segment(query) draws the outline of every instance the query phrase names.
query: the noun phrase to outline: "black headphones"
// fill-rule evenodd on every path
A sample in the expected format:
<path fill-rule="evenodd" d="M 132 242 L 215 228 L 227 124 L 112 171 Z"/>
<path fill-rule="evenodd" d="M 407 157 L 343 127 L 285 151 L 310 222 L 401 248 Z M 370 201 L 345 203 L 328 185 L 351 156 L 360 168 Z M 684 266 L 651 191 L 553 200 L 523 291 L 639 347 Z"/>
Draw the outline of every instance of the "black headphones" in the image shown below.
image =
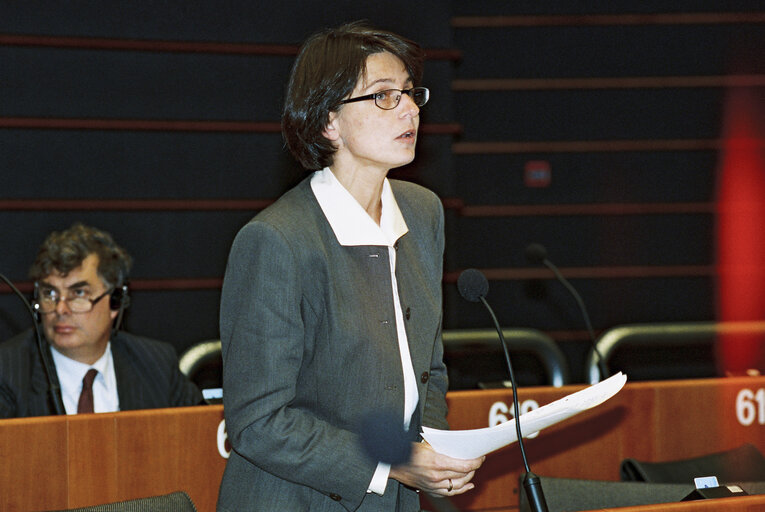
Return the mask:
<path fill-rule="evenodd" d="M 119 328 L 124 310 L 128 308 L 130 304 L 130 298 L 128 292 L 127 278 L 128 274 L 128 269 L 124 261 L 118 261 L 119 266 L 117 280 L 114 289 L 111 293 L 109 299 L 109 306 L 112 311 L 119 311 L 120 313 L 115 322 L 115 329 Z M 109 235 L 102 233 L 95 237 L 98 242 L 115 254 L 119 251 L 119 247 L 115 244 L 113 240 Z"/>
<path fill-rule="evenodd" d="M 130 297 L 128 293 L 128 285 L 123 279 L 124 274 L 121 269 L 120 274 L 120 284 L 111 292 L 109 299 L 109 306 L 112 311 L 119 311 L 112 325 L 112 337 L 114 337 L 116 333 L 120 328 L 122 323 L 124 313 L 130 304 Z"/>
<path fill-rule="evenodd" d="M 36 280 L 34 283 L 33 292 L 31 303 L 32 308 L 33 312 L 33 315 L 35 322 L 39 323 L 41 320 L 38 301 L 39 295 L 39 284 Z"/>
<path fill-rule="evenodd" d="M 109 306 L 111 310 L 123 310 L 129 307 L 130 303 L 130 297 L 128 293 L 128 286 L 125 282 L 115 288 L 110 295 L 109 300 Z"/>

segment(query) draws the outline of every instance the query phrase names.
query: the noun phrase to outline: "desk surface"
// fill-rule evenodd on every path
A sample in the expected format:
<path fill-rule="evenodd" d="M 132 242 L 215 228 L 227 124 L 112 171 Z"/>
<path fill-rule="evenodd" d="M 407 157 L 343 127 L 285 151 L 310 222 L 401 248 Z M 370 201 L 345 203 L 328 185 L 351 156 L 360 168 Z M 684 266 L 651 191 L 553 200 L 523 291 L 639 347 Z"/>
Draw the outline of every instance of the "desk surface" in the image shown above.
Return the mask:
<path fill-rule="evenodd" d="M 0 511 L 19 511 L 63 509 L 161 494 L 181 489 L 188 492 L 200 512 L 213 511 L 227 450 L 221 405 L 76 416 L 0 420 Z M 533 472 L 541 475 L 583 479 L 618 480 L 618 465 L 624 457 L 658 461 L 685 458 L 733 448 L 748 441 L 765 452 L 765 378 L 732 378 L 627 384 L 621 392 L 602 405 L 541 432 L 539 436 L 525 443 Z M 476 477 L 476 489 L 454 501 L 462 511 L 515 510 L 518 502 L 518 478 L 522 465 L 517 444 L 490 454 Z M 450 408 L 449 419 L 453 429 L 482 428 L 502 418 L 511 407 L 512 392 L 501 390 L 452 392 L 447 397 Z M 585 386 L 569 386 L 562 388 L 537 387 L 518 390 L 522 407 L 542 406 Z"/>
<path fill-rule="evenodd" d="M 765 495 L 752 496 L 707 500 L 687 502 L 637 506 L 633 507 L 607 508 L 602 508 L 592 512 L 740 512 L 744 511 L 751 512 L 762 512 L 765 508 Z"/>

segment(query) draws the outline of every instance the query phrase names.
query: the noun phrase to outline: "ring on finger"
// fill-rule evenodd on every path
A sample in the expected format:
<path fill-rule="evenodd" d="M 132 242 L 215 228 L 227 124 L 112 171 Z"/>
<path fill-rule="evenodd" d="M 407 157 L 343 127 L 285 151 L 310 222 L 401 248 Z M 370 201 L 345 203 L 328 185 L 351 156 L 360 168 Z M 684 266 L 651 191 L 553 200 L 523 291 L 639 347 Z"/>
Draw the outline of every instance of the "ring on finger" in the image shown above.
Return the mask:
<path fill-rule="evenodd" d="M 448 480 L 449 484 L 447 490 L 447 492 L 451 492 L 453 489 L 453 484 L 451 479 L 449 478 Z"/>

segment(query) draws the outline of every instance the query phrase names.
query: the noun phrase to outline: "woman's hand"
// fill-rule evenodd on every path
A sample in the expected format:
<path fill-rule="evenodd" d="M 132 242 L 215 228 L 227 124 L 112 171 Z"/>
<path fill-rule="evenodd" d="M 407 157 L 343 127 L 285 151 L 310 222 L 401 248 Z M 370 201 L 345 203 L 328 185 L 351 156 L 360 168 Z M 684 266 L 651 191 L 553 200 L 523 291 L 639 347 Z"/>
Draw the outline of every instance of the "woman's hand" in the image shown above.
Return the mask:
<path fill-rule="evenodd" d="M 457 459 L 435 452 L 428 443 L 413 443 L 412 452 L 408 463 L 391 467 L 390 477 L 406 485 L 423 491 L 435 496 L 451 496 L 464 493 L 476 487 L 471 481 L 476 471 L 485 460 L 485 456 L 469 460 Z"/>

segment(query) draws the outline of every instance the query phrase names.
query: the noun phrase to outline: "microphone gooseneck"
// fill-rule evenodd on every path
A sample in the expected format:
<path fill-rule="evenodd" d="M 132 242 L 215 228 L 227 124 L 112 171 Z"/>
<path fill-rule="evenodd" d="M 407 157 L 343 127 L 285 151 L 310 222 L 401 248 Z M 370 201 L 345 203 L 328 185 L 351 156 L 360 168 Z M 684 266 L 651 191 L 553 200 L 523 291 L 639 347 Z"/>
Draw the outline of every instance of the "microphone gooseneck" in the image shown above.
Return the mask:
<path fill-rule="evenodd" d="M 598 366 L 602 379 L 608 376 L 609 372 L 604 358 L 598 349 L 594 332 L 586 307 L 580 295 L 554 264 L 548 258 L 546 248 L 540 244 L 536 243 L 530 243 L 525 250 L 525 256 L 529 262 L 543 265 L 552 271 L 557 280 L 565 287 L 574 298 L 582 314 L 588 333 L 591 345 L 598 361 Z"/>
<path fill-rule="evenodd" d="M 23 295 L 6 276 L 0 273 L 0 279 L 2 279 L 21 300 L 32 317 L 36 338 L 38 351 L 40 356 L 44 372 L 48 383 L 49 397 L 51 404 L 56 415 L 63 415 L 65 412 L 60 392 L 60 387 L 57 379 L 54 379 L 50 364 L 48 359 L 37 319 L 34 310 Z"/>
<path fill-rule="evenodd" d="M 515 428 L 522 459 L 526 473 L 523 483 L 530 505 L 535 512 L 547 512 L 548 508 L 545 501 L 539 477 L 531 472 L 524 446 L 520 422 L 520 409 L 518 403 L 517 383 L 515 378 L 507 345 L 499 323 L 493 310 L 485 298 L 489 288 L 488 280 L 483 273 L 476 269 L 466 269 L 458 277 L 457 285 L 461 296 L 469 302 L 481 302 L 489 313 L 499 336 L 508 369 L 513 395 L 513 408 L 515 419 Z"/>

